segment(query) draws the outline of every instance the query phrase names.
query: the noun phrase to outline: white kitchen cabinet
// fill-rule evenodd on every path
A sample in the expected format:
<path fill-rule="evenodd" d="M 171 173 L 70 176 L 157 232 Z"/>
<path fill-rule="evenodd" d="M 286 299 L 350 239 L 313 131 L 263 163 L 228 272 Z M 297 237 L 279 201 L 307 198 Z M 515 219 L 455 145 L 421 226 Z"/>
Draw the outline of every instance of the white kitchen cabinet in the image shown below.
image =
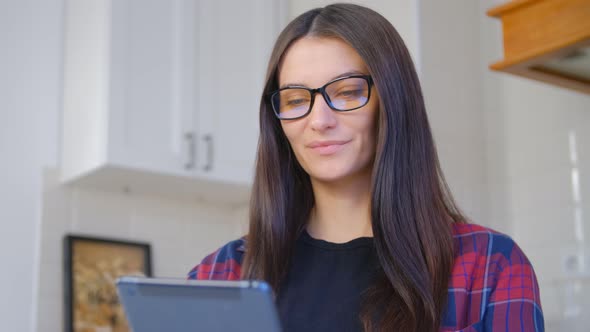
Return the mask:
<path fill-rule="evenodd" d="M 110 189 L 168 194 L 235 201 L 246 200 L 252 178 L 257 137 L 259 100 L 270 50 L 283 21 L 285 5 L 282 1 L 264 0 L 247 1 L 145 0 L 70 0 L 66 4 L 64 71 L 64 107 L 62 131 L 61 178 L 66 183 Z"/>

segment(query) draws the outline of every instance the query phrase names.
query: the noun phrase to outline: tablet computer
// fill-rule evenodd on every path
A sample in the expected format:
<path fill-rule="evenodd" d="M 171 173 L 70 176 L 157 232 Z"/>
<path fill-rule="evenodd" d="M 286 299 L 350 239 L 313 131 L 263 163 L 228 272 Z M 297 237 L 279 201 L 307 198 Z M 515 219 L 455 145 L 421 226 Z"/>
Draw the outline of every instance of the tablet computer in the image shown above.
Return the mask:
<path fill-rule="evenodd" d="M 120 299 L 124 307 L 129 324 L 134 332 L 191 331 L 223 332 L 230 331 L 259 331 L 280 332 L 280 323 L 274 303 L 272 290 L 268 284 L 258 281 L 204 281 L 177 279 L 167 279 L 132 277 L 122 277 L 117 280 L 117 287 Z"/>

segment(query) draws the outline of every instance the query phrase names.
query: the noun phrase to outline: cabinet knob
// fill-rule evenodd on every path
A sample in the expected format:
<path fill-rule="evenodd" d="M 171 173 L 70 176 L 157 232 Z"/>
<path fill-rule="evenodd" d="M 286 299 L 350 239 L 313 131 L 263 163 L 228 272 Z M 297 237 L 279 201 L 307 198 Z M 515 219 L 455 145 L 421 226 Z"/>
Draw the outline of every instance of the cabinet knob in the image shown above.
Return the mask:
<path fill-rule="evenodd" d="M 186 133 L 185 133 L 184 137 L 187 142 L 188 150 L 188 159 L 184 166 L 186 170 L 189 170 L 194 169 L 195 165 L 195 143 L 194 134 L 190 132 Z"/>

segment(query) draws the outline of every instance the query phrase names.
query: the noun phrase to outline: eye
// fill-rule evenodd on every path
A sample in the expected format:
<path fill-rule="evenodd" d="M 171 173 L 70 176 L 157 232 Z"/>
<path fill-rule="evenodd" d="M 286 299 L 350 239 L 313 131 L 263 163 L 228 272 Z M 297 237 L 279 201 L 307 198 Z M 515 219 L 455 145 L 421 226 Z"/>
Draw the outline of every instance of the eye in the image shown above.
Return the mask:
<path fill-rule="evenodd" d="M 294 107 L 304 105 L 309 102 L 308 101 L 307 99 L 300 98 L 298 99 L 292 99 L 287 101 L 286 105 Z"/>
<path fill-rule="evenodd" d="M 337 97 L 354 98 L 356 98 L 361 96 L 364 94 L 364 90 L 362 89 L 351 89 L 347 90 L 342 90 L 338 92 Z"/>

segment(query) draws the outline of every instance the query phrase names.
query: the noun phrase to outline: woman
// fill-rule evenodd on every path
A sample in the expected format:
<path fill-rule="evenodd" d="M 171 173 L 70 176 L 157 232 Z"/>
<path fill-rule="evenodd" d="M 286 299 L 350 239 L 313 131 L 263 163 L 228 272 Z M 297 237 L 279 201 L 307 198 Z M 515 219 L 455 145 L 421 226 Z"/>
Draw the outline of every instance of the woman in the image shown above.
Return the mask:
<path fill-rule="evenodd" d="M 285 331 L 541 331 L 544 326 L 536 278 L 528 259 L 509 237 L 477 225 L 467 224 L 452 200 L 441 173 L 418 79 L 410 56 L 401 38 L 387 20 L 371 9 L 349 4 L 336 4 L 306 12 L 291 22 L 278 37 L 270 60 L 260 110 L 260 136 L 251 205 L 249 233 L 246 237 L 229 243 L 207 257 L 189 273 L 189 277 L 199 279 L 258 279 L 267 281 L 276 292 L 276 301 Z"/>

